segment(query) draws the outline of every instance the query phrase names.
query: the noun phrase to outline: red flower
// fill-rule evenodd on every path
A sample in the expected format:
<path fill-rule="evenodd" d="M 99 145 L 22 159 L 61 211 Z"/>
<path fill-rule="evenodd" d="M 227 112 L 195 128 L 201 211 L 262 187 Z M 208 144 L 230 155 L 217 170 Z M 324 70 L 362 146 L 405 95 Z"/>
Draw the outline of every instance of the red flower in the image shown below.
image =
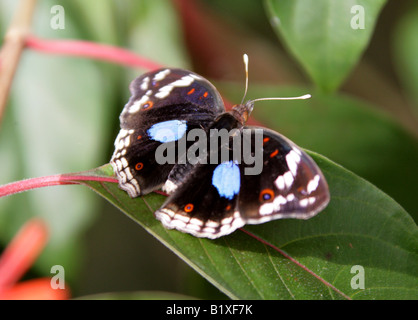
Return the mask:
<path fill-rule="evenodd" d="M 48 239 L 48 232 L 45 223 L 39 219 L 32 219 L 24 225 L 5 250 L 0 257 L 0 300 L 55 300 L 68 299 L 70 295 L 69 289 L 53 289 L 51 286 L 51 278 L 44 278 L 34 279 L 18 283 L 17 282 L 31 266 L 38 256 L 44 247 Z"/>

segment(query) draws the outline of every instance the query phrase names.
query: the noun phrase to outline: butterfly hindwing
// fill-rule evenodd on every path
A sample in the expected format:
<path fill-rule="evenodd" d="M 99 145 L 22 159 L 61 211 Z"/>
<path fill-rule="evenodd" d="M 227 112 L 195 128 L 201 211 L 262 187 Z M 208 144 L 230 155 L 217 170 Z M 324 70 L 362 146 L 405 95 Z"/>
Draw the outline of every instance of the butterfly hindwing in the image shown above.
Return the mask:
<path fill-rule="evenodd" d="M 216 238 L 230 233 L 247 223 L 256 224 L 280 218 L 293 218 L 306 219 L 313 216 L 325 207 L 329 200 L 328 186 L 320 170 L 311 158 L 292 142 L 272 130 L 253 127 L 245 127 L 240 131 L 242 144 L 240 162 L 233 158 L 233 141 L 230 142 L 230 156 L 232 160 L 226 161 L 216 164 L 205 164 L 194 166 L 179 186 L 156 213 L 156 217 L 168 228 L 173 228 L 201 237 Z M 250 163 L 245 163 L 244 144 L 250 144 L 253 155 L 259 153 L 261 158 Z"/>
<path fill-rule="evenodd" d="M 177 150 L 176 143 L 185 138 L 190 130 L 197 128 L 204 128 L 208 126 L 214 121 L 215 117 L 225 111 L 221 97 L 213 85 L 203 78 L 192 72 L 180 69 L 171 69 L 167 68 L 147 73 L 135 79 L 130 85 L 131 97 L 120 116 L 121 130 L 115 141 L 115 151 L 112 158 L 111 163 L 118 178 L 120 187 L 133 197 L 145 194 L 157 189 L 163 185 L 173 167 L 176 160 L 166 163 L 158 163 L 155 152 L 160 145 L 169 144 L 165 147 Z"/>
<path fill-rule="evenodd" d="M 311 158 L 295 144 L 283 136 L 272 130 L 262 128 L 263 140 L 263 164 L 261 172 L 256 175 L 243 174 L 239 199 L 239 209 L 242 219 L 250 224 L 256 224 L 276 219 L 287 218 L 308 219 L 322 210 L 329 203 L 329 195 L 328 186 L 322 172 Z M 255 130 L 260 128 L 246 126 L 243 130 L 250 129 L 254 135 Z M 249 166 L 243 162 L 244 167 Z M 252 139 L 252 143 L 256 140 Z"/>
<path fill-rule="evenodd" d="M 227 165 L 229 168 L 223 170 L 223 174 L 230 170 L 238 170 L 238 177 L 232 173 L 228 176 L 236 181 L 227 180 L 214 182 L 214 174 L 219 166 L 207 164 L 205 165 L 197 165 L 188 175 L 185 182 L 179 186 L 156 213 L 156 217 L 161 221 L 166 228 L 175 229 L 192 234 L 199 237 L 216 238 L 223 234 L 227 234 L 240 227 L 244 224 L 238 218 L 236 209 L 238 197 L 240 173 L 238 167 L 234 168 L 232 163 Z M 219 188 L 223 192 L 224 196 L 220 196 Z M 235 189 L 228 188 L 235 183 Z M 222 173 L 218 173 L 218 178 L 222 178 Z"/>

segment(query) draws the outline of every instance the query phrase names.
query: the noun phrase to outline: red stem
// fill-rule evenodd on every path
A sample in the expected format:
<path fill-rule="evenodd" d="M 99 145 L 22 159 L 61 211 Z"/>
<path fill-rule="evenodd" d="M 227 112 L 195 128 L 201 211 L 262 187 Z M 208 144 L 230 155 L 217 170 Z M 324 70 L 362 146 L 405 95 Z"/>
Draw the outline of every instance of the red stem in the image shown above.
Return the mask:
<path fill-rule="evenodd" d="M 21 192 L 26 191 L 37 188 L 51 186 L 61 185 L 76 184 L 80 184 L 79 180 L 80 181 L 90 181 L 109 182 L 116 183 L 118 182 L 116 178 L 109 178 L 93 176 L 75 175 L 71 175 L 59 174 L 50 176 L 34 178 L 19 181 L 0 186 L 0 198 L 6 196 Z"/>
<path fill-rule="evenodd" d="M 32 35 L 27 37 L 26 42 L 26 47 L 32 49 L 48 53 L 62 54 L 87 57 L 95 59 L 108 61 L 119 64 L 142 68 L 149 70 L 154 70 L 162 67 L 163 66 L 152 61 L 139 56 L 128 50 L 117 47 L 85 41 L 75 40 L 46 40 L 38 38 Z"/>

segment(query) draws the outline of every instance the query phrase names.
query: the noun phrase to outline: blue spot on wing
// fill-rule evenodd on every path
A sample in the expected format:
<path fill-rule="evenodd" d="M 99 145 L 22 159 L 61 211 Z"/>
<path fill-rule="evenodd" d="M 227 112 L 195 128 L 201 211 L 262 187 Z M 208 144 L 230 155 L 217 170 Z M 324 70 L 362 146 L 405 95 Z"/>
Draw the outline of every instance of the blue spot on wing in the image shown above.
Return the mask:
<path fill-rule="evenodd" d="M 177 141 L 183 137 L 187 129 L 187 125 L 185 120 L 168 120 L 170 121 L 165 121 L 157 123 L 150 127 L 147 132 L 150 138 L 163 143 L 168 142 Z"/>
<path fill-rule="evenodd" d="M 239 193 L 240 187 L 240 171 L 238 165 L 232 161 L 227 161 L 229 162 L 224 162 L 218 165 L 215 169 L 213 173 L 212 180 L 212 184 L 218 191 L 219 195 L 230 200 L 237 194 Z"/>

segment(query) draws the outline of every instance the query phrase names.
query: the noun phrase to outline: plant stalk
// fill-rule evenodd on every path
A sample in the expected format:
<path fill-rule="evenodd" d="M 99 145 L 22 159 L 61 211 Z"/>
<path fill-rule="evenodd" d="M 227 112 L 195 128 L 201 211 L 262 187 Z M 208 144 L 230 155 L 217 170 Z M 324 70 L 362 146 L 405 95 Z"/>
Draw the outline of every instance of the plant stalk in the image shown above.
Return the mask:
<path fill-rule="evenodd" d="M 22 52 L 25 46 L 26 39 L 30 31 L 31 22 L 34 11 L 35 10 L 36 0 L 21 0 L 10 25 L 5 35 L 2 48 L 0 50 L 0 125 L 4 114 L 11 86 L 20 58 Z"/>

